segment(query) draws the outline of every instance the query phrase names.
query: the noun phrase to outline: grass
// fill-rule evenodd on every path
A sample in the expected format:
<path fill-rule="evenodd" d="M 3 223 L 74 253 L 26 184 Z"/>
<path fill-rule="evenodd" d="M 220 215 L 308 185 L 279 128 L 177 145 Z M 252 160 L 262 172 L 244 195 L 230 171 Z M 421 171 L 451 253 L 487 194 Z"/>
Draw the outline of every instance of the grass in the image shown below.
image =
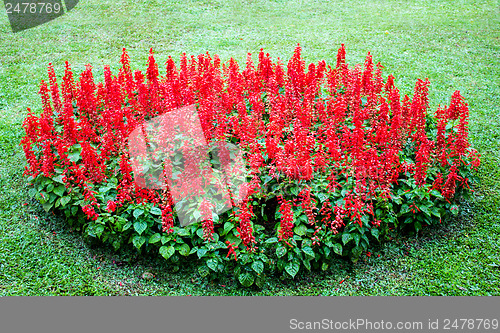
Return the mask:
<path fill-rule="evenodd" d="M 499 150 L 500 126 L 500 17 L 498 1 L 407 1 L 385 0 L 340 2 L 304 0 L 160 1 L 89 0 L 80 2 L 71 12 L 47 24 L 15 34 L 11 32 L 5 12 L 0 13 L 0 196 L 0 295 L 430 295 L 500 295 L 500 154 Z M 108 249 L 88 245 L 58 217 L 46 213 L 34 202 L 28 199 L 26 179 L 22 175 L 25 158 L 18 144 L 23 134 L 21 126 L 28 107 L 40 112 L 40 101 L 37 95 L 40 80 L 46 79 L 46 65 L 52 61 L 60 78 L 66 59 L 79 73 L 88 62 L 95 67 L 94 75 L 102 81 L 102 67 L 107 63 L 116 70 L 122 47 L 126 47 L 132 59 L 132 68 L 144 70 L 149 48 L 153 48 L 158 62 L 163 63 L 170 54 L 176 59 L 182 54 L 217 53 L 224 61 L 232 57 L 243 63 L 247 52 L 257 53 L 262 47 L 275 58 L 289 59 L 297 42 L 302 45 L 305 58 L 310 62 L 323 59 L 334 64 L 337 48 L 344 42 L 347 47 L 347 59 L 350 64 L 363 62 L 368 51 L 385 66 L 385 76 L 392 72 L 402 93 L 411 94 L 416 78 L 430 78 L 430 107 L 448 103 L 453 91 L 459 89 L 470 105 L 471 116 L 470 125 L 472 144 L 482 155 L 482 165 L 478 173 L 480 181 L 472 201 L 463 204 L 459 218 L 445 225 L 426 230 L 419 238 L 400 236 L 377 249 L 369 258 L 354 265 L 341 259 L 333 261 L 328 272 L 300 275 L 293 281 L 270 280 L 261 290 L 240 288 L 230 276 L 214 283 L 200 279 L 194 267 L 188 266 L 173 274 L 160 259 L 138 257 L 132 252 L 115 253 Z M 144 272 L 152 272 L 155 278 L 147 280 L 142 277 Z"/>

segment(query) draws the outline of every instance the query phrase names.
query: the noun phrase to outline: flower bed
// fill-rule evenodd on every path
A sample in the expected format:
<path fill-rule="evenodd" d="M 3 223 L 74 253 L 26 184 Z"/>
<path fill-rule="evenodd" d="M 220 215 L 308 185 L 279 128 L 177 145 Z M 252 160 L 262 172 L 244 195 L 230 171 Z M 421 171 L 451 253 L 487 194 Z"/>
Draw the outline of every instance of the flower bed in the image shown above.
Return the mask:
<path fill-rule="evenodd" d="M 203 276 L 232 272 L 244 286 L 262 285 L 266 276 L 278 272 L 293 279 L 300 270 L 325 269 L 334 256 L 348 256 L 355 262 L 373 243 L 386 239 L 390 229 L 417 231 L 428 225 L 440 223 L 450 215 L 458 213 L 457 198 L 468 191 L 475 178 L 472 172 L 480 165 L 479 154 L 468 143 L 468 106 L 458 91 L 452 95 L 450 104 L 431 112 L 428 105 L 428 80 L 417 80 L 413 97 L 401 97 L 393 76 L 383 79 L 381 64 L 374 65 L 370 53 L 363 65 L 349 67 L 345 60 L 345 47 L 341 45 L 334 68 L 321 61 L 306 67 L 298 45 L 287 66 L 261 51 L 256 67 L 250 55 L 243 70 L 233 58 L 223 65 L 217 55 L 182 56 L 177 66 L 170 56 L 162 77 L 151 51 L 146 74 L 131 69 L 128 56 L 124 49 L 119 73 L 114 76 L 107 65 L 104 70 L 104 82 L 95 84 L 90 64 L 76 82 L 68 62 L 61 84 L 57 82 L 53 67 L 49 65 L 49 81 L 41 83 L 42 113 L 38 117 L 30 110 L 23 124 L 26 135 L 21 141 L 28 163 L 25 172 L 33 186 L 30 193 L 40 201 L 47 212 L 52 209 L 64 212 L 68 222 L 87 236 L 110 244 L 116 249 L 131 243 L 140 251 L 157 251 L 171 263 L 172 270 L 177 270 L 184 259 L 199 258 L 199 273 Z M 237 199 L 221 196 L 230 208 L 215 214 L 208 200 L 194 196 L 189 207 L 180 208 L 173 186 L 147 186 L 134 167 L 130 139 L 136 129 L 186 106 L 193 106 L 207 144 L 225 142 L 238 146 L 247 164 L 244 176 L 245 195 Z M 181 209 L 186 214 L 198 217 L 184 226 L 179 220 Z M 187 187 L 212 195 L 199 184 L 182 182 Z M 161 161 L 152 165 L 163 175 L 169 164 Z M 218 160 L 211 154 L 212 168 Z M 184 145 L 184 156 L 191 156 Z"/>

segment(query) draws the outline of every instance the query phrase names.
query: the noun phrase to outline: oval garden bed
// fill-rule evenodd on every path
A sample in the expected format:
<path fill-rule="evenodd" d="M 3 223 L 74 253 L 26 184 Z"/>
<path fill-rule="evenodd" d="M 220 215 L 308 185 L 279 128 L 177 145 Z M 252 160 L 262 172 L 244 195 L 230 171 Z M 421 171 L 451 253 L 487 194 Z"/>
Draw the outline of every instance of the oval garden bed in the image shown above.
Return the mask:
<path fill-rule="evenodd" d="M 30 111 L 23 124 L 26 134 L 21 143 L 28 162 L 25 172 L 33 186 L 30 193 L 39 200 L 46 211 L 58 210 L 64 213 L 68 222 L 88 237 L 97 239 L 114 247 L 133 246 L 143 252 L 155 252 L 167 259 L 175 271 L 184 260 L 198 260 L 201 276 L 233 272 L 244 286 L 261 285 L 266 277 L 277 272 L 293 279 L 300 270 L 326 269 L 335 256 L 346 256 L 355 261 L 375 244 L 388 238 L 389 229 L 418 231 L 458 213 L 457 198 L 467 193 L 474 181 L 473 171 L 479 166 L 479 154 L 468 143 L 468 106 L 458 91 L 453 94 L 449 105 L 430 110 L 428 100 L 429 80 L 417 80 L 413 97 L 401 96 L 392 76 L 383 77 L 381 64 L 374 65 L 370 53 L 363 65 L 347 66 L 343 44 L 334 65 L 320 62 L 306 66 L 299 45 L 286 65 L 261 51 L 255 65 L 250 55 L 242 68 L 233 58 L 225 64 L 215 55 L 182 56 L 178 65 L 169 57 L 163 77 L 151 51 L 146 72 L 132 71 L 125 49 L 121 59 L 121 69 L 114 75 L 107 65 L 104 70 L 104 82 L 95 83 L 90 65 L 76 78 L 67 62 L 64 77 L 58 81 L 51 64 L 48 71 L 49 81 L 41 83 L 42 113 L 38 116 Z M 158 118 L 169 126 L 184 119 L 175 132 L 162 130 L 148 131 Z M 144 153 L 147 149 L 171 154 L 153 157 Z M 229 161 L 241 161 L 237 171 Z M 240 183 L 231 183 L 236 173 Z M 137 132 L 144 141 L 138 145 Z"/>

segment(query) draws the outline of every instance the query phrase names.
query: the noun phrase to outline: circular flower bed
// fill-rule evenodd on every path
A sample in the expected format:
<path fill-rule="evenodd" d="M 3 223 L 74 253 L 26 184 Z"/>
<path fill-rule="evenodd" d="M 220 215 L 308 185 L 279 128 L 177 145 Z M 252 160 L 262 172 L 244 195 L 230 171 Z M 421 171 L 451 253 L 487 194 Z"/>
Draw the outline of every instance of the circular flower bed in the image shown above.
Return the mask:
<path fill-rule="evenodd" d="M 292 279 L 301 270 L 326 269 L 334 256 L 349 256 L 354 262 L 376 242 L 385 240 L 390 229 L 416 231 L 458 213 L 457 198 L 466 192 L 474 181 L 473 170 L 479 166 L 479 155 L 468 143 L 468 106 L 458 91 L 452 95 L 450 104 L 431 112 L 428 105 L 428 80 L 417 80 L 413 97 L 401 96 L 391 75 L 384 80 L 381 64 L 374 65 L 370 53 L 363 65 L 349 67 L 345 60 L 345 47 L 341 45 L 334 68 L 323 61 L 306 66 L 299 45 L 286 66 L 262 51 L 255 66 L 249 53 L 244 69 L 233 58 L 223 65 L 217 55 L 182 56 L 178 66 L 170 56 L 165 64 L 166 74 L 161 76 L 151 50 L 146 74 L 131 69 L 128 56 L 124 49 L 119 74 L 113 75 L 108 65 L 104 69 L 104 82 L 95 83 L 90 64 L 76 82 L 68 63 L 60 84 L 51 64 L 48 69 L 49 81 L 41 83 L 42 113 L 37 117 L 30 109 L 23 125 L 26 135 L 21 141 L 28 163 L 25 172 L 33 186 L 30 193 L 40 201 L 46 211 L 53 209 L 63 212 L 69 223 L 89 237 L 109 243 L 116 249 L 131 243 L 140 251 L 156 251 L 169 261 L 173 271 L 184 261 L 194 257 L 200 261 L 199 272 L 202 276 L 233 272 L 243 286 L 262 285 L 266 276 L 279 272 Z M 173 124 L 183 118 L 191 125 L 176 131 L 147 131 L 159 116 Z M 236 160 L 245 162 L 239 169 L 239 185 L 217 196 L 236 171 L 225 168 Z M 164 154 L 154 159 L 140 153 L 160 143 Z M 172 140 L 154 141 L 151 136 L 167 132 Z M 196 145 L 189 133 L 197 127 L 202 136 Z M 193 162 L 203 160 L 206 155 L 210 163 L 201 167 Z M 142 134 L 143 148 L 134 133 Z"/>

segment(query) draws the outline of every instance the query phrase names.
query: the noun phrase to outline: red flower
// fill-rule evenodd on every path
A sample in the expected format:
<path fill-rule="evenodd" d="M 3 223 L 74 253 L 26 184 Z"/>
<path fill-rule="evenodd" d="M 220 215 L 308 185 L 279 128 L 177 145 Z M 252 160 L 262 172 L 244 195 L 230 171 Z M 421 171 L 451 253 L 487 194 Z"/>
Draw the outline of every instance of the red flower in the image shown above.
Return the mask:
<path fill-rule="evenodd" d="M 237 255 L 235 251 L 235 246 L 234 248 L 235 243 L 231 243 L 228 241 L 226 241 L 227 246 L 228 250 L 228 252 L 226 256 L 226 258 L 233 254 L 234 256 L 235 261 L 237 261 Z"/>
<path fill-rule="evenodd" d="M 214 227 L 212 217 L 212 211 L 213 205 L 209 202 L 207 200 L 203 200 L 201 204 L 200 208 L 202 219 L 203 236 L 206 241 L 212 240 L 213 239 Z"/>
<path fill-rule="evenodd" d="M 287 240 L 288 239 L 293 236 L 294 218 L 292 208 L 291 201 L 286 200 L 280 196 L 278 197 L 279 205 L 279 211 L 281 214 L 280 224 L 280 228 L 278 237 L 280 241 L 283 240 L 289 245 L 290 245 Z"/>
<path fill-rule="evenodd" d="M 174 221 L 173 216 L 172 209 L 170 205 L 166 206 L 165 208 L 165 206 L 161 208 L 162 214 L 162 231 L 167 233 L 168 234 L 172 233 L 174 231 L 173 229 L 173 225 Z"/>
<path fill-rule="evenodd" d="M 116 209 L 116 203 L 113 201 L 109 200 L 107 203 L 107 204 L 106 208 L 108 212 L 114 212 Z"/>
<path fill-rule="evenodd" d="M 240 205 L 238 210 L 237 215 L 240 221 L 237 230 L 239 234 L 238 235 L 242 242 L 246 247 L 248 251 L 253 251 L 257 248 L 254 245 L 256 242 L 255 238 L 253 234 L 253 229 L 250 222 L 253 214 L 251 207 L 247 201 L 243 201 Z"/>
<path fill-rule="evenodd" d="M 93 220 L 97 220 L 99 216 L 95 211 L 93 206 L 89 204 L 84 206 L 83 205 L 82 209 L 89 219 Z"/>

